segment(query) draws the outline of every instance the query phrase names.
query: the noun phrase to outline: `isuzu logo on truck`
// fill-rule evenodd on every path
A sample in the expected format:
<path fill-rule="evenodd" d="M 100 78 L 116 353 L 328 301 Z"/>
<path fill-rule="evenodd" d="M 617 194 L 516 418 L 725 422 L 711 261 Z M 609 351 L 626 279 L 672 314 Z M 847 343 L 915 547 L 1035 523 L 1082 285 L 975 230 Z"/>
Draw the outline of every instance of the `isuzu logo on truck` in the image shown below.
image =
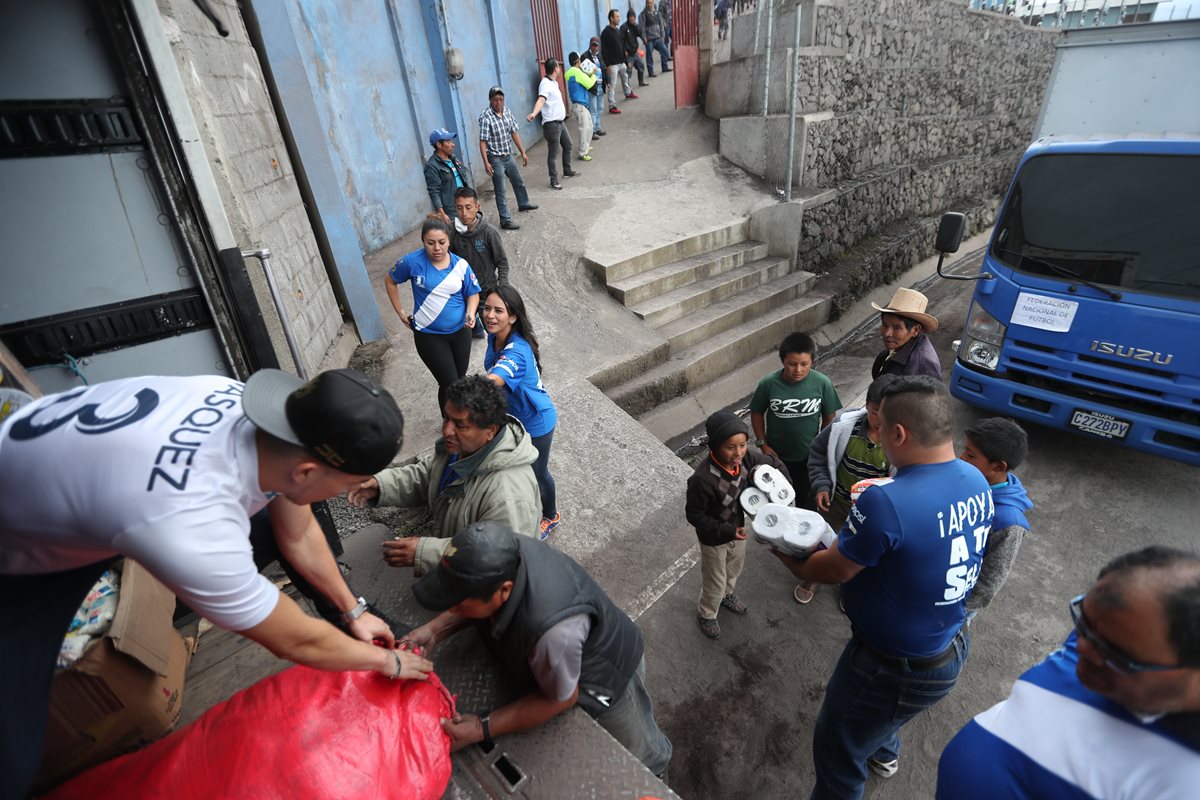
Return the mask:
<path fill-rule="evenodd" d="M 1169 365 L 1173 359 L 1173 354 L 1167 354 L 1147 349 L 1121 345 L 1115 343 L 1093 340 L 1090 347 L 1091 351 L 1137 361 L 1150 362 L 1161 365 Z"/>

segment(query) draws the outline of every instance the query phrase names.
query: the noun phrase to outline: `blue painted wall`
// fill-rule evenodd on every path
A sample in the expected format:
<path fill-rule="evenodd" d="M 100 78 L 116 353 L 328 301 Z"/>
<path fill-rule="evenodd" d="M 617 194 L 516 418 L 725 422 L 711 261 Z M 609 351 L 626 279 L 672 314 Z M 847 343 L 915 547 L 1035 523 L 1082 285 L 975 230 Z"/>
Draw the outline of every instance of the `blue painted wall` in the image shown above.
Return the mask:
<path fill-rule="evenodd" d="M 563 57 L 573 51 L 582 53 L 587 49 L 590 38 L 598 35 L 605 24 L 604 17 L 609 6 L 607 0 L 580 0 L 574 3 L 559 3 L 559 19 L 563 48 Z"/>
<path fill-rule="evenodd" d="M 521 136 L 527 147 L 540 138 L 540 125 L 524 121 L 536 98 L 537 69 L 529 0 L 255 0 L 255 7 L 285 5 L 292 31 L 264 28 L 268 56 L 289 49 L 270 47 L 272 36 L 295 36 L 293 47 L 307 77 L 316 115 L 297 115 L 292 125 L 321 125 L 320 136 L 296 136 L 297 140 L 323 141 L 328 152 L 319 155 L 331 165 L 345 195 L 345 205 L 364 252 L 372 252 L 419 226 L 431 209 L 423 178 L 423 165 L 431 150 L 427 140 L 430 130 L 443 126 L 459 132 L 459 150 L 478 180 L 486 178 L 478 151 L 478 116 L 486 106 L 489 86 L 504 85 L 507 101 L 521 125 Z M 560 12 L 580 30 L 580 47 L 596 32 L 597 0 L 560 4 Z M 457 46 L 466 57 L 463 80 L 450 82 L 445 71 L 444 48 Z"/>

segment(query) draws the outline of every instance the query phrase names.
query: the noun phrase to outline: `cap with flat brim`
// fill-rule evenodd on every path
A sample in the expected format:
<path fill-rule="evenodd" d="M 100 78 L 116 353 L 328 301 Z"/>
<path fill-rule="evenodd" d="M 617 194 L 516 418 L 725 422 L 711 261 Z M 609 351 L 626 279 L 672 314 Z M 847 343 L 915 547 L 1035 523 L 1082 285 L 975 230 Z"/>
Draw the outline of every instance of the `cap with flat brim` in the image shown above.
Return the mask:
<path fill-rule="evenodd" d="M 306 447 L 287 420 L 286 403 L 289 396 L 305 384 L 299 377 L 274 369 L 264 369 L 255 373 L 246 381 L 242 398 L 243 412 L 257 428 L 281 440 L 300 447 Z"/>
<path fill-rule="evenodd" d="M 329 466 L 350 475 L 372 475 L 388 465 L 402 446 L 403 416 L 391 395 L 368 377 L 353 369 L 338 369 L 322 372 L 307 382 L 276 369 L 264 369 L 251 376 L 243 391 L 243 409 L 248 419 L 263 432 L 279 440 L 301 447 Z"/>

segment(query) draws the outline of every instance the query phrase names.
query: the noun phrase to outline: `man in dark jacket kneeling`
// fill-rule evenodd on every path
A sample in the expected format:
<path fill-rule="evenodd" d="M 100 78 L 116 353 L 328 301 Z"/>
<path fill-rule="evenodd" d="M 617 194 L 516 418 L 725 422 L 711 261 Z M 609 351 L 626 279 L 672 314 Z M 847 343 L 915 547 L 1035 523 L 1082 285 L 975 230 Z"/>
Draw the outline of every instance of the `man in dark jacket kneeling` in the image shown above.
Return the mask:
<path fill-rule="evenodd" d="M 545 544 L 516 534 L 501 522 L 472 523 L 454 537 L 436 569 L 414 585 L 414 596 L 423 607 L 443 612 L 406 636 L 403 643 L 428 649 L 473 622 L 485 627 L 481 637 L 512 674 L 531 686 L 528 694 L 483 716 L 461 714 L 442 723 L 456 750 L 472 743 L 491 744 L 492 737 L 531 729 L 578 704 L 657 776 L 665 775 L 673 747 L 654 720 L 651 701 L 644 684 L 644 643 L 640 630 L 577 562 Z"/>

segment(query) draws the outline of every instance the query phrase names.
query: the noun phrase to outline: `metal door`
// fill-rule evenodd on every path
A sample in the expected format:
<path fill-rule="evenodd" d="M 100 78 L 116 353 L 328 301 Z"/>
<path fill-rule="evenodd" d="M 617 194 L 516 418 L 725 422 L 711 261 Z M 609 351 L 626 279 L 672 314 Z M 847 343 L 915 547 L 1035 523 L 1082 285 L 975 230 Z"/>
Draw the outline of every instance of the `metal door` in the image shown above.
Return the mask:
<path fill-rule="evenodd" d="M 0 337 L 47 393 L 134 374 L 232 374 L 234 365 L 218 334 L 212 310 L 198 284 L 196 267 L 186 247 L 109 36 L 106 23 L 95 4 L 86 0 L 51 0 L 35 3 L 7 0 L 0 4 L 5 21 L 0 37 L 0 240 L 6 245 L 0 259 Z"/>
<path fill-rule="evenodd" d="M 672 0 L 672 39 L 674 79 L 675 107 L 679 108 L 699 105 L 699 0 Z"/>
<path fill-rule="evenodd" d="M 543 61 L 550 56 L 562 61 L 563 52 L 557 2 L 553 0 L 530 0 L 533 24 L 536 55 L 539 61 Z"/>
<path fill-rule="evenodd" d="M 545 77 L 543 65 L 546 58 L 554 57 L 562 66 L 558 82 L 564 100 L 568 97 L 563 74 L 568 67 L 565 65 L 557 1 L 553 0 L 530 0 L 533 24 L 535 48 L 539 65 L 538 74 Z"/>

